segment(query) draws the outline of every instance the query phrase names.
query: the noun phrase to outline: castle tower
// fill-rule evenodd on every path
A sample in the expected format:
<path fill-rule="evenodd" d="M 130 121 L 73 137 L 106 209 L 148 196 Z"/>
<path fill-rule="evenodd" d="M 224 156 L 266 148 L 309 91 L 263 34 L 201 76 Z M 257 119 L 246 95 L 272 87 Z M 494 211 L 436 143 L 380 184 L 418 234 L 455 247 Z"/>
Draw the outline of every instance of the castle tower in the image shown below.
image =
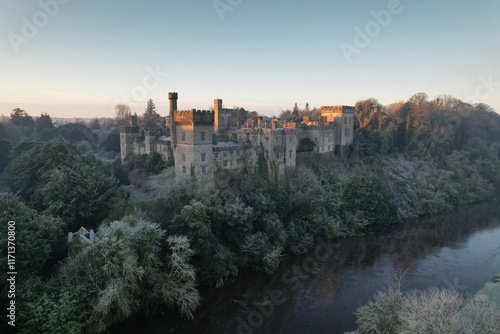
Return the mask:
<path fill-rule="evenodd" d="M 145 152 L 146 154 L 150 154 L 151 152 L 156 151 L 156 131 L 154 130 L 146 130 L 144 131 L 145 147 Z"/>
<path fill-rule="evenodd" d="M 334 122 L 336 127 L 335 132 L 336 130 L 335 139 L 336 148 L 342 156 L 345 147 L 353 143 L 354 121 L 354 117 L 355 107 L 349 106 L 322 106 L 321 109 L 321 115 L 327 119 L 327 122 Z"/>
<path fill-rule="evenodd" d="M 120 127 L 120 145 L 121 161 L 123 162 L 125 158 L 128 153 L 133 153 L 133 147 L 135 139 L 138 137 L 139 133 L 139 127 L 135 126 L 124 126 Z"/>
<path fill-rule="evenodd" d="M 174 92 L 171 92 L 167 95 L 169 96 L 170 106 L 170 113 L 169 117 L 170 121 L 170 129 L 171 141 L 172 149 L 174 149 L 175 151 L 176 145 L 176 140 L 174 118 L 175 111 L 177 111 L 177 107 L 178 93 Z"/>
<path fill-rule="evenodd" d="M 200 178 L 206 175 L 213 177 L 214 170 L 213 161 L 212 140 L 214 132 L 214 112 L 191 109 L 193 110 L 177 111 L 174 112 L 175 129 L 175 140 L 177 147 L 174 153 L 176 175 L 190 176 L 193 171 L 196 177 Z"/>
<path fill-rule="evenodd" d="M 215 133 L 218 133 L 220 129 L 221 129 L 225 126 L 224 125 L 222 117 L 222 99 L 215 99 L 214 102 L 214 129 Z"/>
<path fill-rule="evenodd" d="M 131 116 L 130 121 L 130 126 L 135 127 L 139 126 L 138 125 L 138 121 L 137 120 L 138 118 L 136 113 L 133 113 L 135 114 Z"/>

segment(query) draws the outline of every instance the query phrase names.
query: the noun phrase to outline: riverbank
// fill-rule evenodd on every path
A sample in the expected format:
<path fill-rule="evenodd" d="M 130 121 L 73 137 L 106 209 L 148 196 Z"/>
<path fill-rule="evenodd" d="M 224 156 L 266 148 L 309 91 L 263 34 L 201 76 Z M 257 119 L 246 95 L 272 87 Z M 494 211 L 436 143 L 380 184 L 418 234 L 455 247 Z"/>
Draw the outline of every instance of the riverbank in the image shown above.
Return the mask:
<path fill-rule="evenodd" d="M 282 291 L 285 302 L 275 306 L 271 315 L 263 317 L 261 325 L 252 327 L 255 333 L 273 334 L 282 333 L 341 333 L 355 328 L 355 310 L 372 299 L 377 290 L 381 290 L 402 270 L 409 269 L 403 280 L 402 289 L 406 291 L 415 289 L 424 290 L 430 287 L 452 288 L 465 293 L 476 293 L 491 276 L 492 268 L 500 268 L 500 250 L 497 245 L 500 238 L 500 205 L 495 201 L 459 207 L 453 212 L 431 217 L 413 219 L 390 230 L 371 236 L 337 240 L 329 243 L 334 251 L 326 261 L 318 262 L 314 270 L 308 271 L 303 269 L 314 256 L 314 250 L 302 256 L 286 256 L 275 273 L 270 276 L 253 272 L 245 272 L 245 279 L 238 278 L 220 289 L 210 288 L 203 291 L 202 296 L 203 300 L 192 321 L 183 320 L 174 312 L 159 312 L 150 319 L 139 316 L 133 317 L 114 329 L 111 333 L 153 333 L 157 332 L 182 333 L 237 333 L 242 319 L 249 324 L 249 317 L 259 311 L 259 307 L 268 304 L 274 291 Z"/>
<path fill-rule="evenodd" d="M 476 296 L 481 294 L 485 295 L 489 297 L 490 301 L 494 303 L 500 308 L 500 270 L 499 270 L 492 279 L 491 282 L 487 282 L 478 292 Z"/>

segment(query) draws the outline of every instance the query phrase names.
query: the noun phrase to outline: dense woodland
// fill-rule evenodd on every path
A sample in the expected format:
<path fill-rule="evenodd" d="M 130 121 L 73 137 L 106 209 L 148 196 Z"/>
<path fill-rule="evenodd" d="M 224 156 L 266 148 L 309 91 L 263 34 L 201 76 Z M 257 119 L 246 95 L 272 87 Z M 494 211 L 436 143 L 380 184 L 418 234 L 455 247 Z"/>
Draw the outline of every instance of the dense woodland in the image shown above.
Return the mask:
<path fill-rule="evenodd" d="M 187 318 L 193 317 L 200 301 L 199 288 L 205 286 L 223 287 L 248 270 L 271 274 L 285 255 L 303 254 L 312 248 L 317 237 L 336 239 L 376 233 L 413 216 L 433 214 L 490 197 L 500 188 L 500 115 L 484 104 L 471 105 L 446 95 L 431 100 L 422 92 L 405 101 L 382 107 L 374 98 L 356 103 L 354 143 L 343 156 L 315 153 L 310 143 L 302 143 L 296 168 L 288 169 L 281 180 L 270 179 L 266 170 L 237 178 L 221 170 L 217 173 L 215 189 L 206 187 L 193 178 L 174 179 L 170 162 L 164 162 L 159 154 L 127 157 L 123 167 L 120 160 L 118 127 L 131 116 L 126 107 L 117 107 L 118 119 L 111 121 L 95 120 L 89 124 L 73 123 L 54 128 L 49 115 L 45 114 L 34 120 L 22 109 L 15 109 L 10 118 L 0 122 L 0 170 L 3 181 L 14 194 L 0 194 L 0 239 L 6 244 L 7 221 L 15 219 L 17 235 L 17 324 L 22 333 L 100 333 L 136 313 L 153 314 L 160 306 L 176 310 Z M 67 231 L 75 231 L 81 226 L 96 229 L 96 241 L 91 250 L 68 258 Z M 318 117 L 317 109 L 307 107 L 303 110 L 283 111 L 284 116 L 297 120 L 305 116 Z M 150 102 L 141 120 L 144 125 L 162 124 Z M 4 281 L 1 286 L 3 299 L 7 287 Z M 1 260 L 6 262 L 6 252 L 4 247 Z"/>

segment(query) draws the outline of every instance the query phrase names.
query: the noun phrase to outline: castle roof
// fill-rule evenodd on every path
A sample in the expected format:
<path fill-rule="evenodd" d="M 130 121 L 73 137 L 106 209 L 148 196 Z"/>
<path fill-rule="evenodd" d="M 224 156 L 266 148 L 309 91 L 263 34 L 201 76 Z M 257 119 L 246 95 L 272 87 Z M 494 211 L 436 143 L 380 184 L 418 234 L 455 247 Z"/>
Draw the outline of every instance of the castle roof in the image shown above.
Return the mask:
<path fill-rule="evenodd" d="M 161 136 L 157 139 L 160 141 L 171 141 L 171 137 L 169 136 Z"/>
<path fill-rule="evenodd" d="M 226 147 L 231 147 L 244 146 L 244 143 L 240 142 L 217 142 L 217 144 L 212 146 L 215 148 L 221 147 L 219 148 Z"/>

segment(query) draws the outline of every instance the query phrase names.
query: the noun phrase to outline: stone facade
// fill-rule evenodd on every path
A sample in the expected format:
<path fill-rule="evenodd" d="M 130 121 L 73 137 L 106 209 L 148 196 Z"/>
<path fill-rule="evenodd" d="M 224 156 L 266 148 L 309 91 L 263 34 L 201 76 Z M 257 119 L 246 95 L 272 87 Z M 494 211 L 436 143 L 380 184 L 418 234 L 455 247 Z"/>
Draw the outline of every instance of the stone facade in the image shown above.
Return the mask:
<path fill-rule="evenodd" d="M 177 110 L 178 93 L 169 93 L 170 107 L 170 114 L 167 118 L 168 134 L 162 134 L 151 131 L 139 132 L 137 125 L 133 123 L 129 126 L 120 128 L 121 156 L 123 160 L 128 153 L 140 154 L 157 151 L 166 159 L 174 158 L 176 175 L 194 175 L 198 178 L 213 178 L 217 170 L 226 170 L 235 174 L 253 173 L 260 154 L 262 154 L 271 172 L 278 177 L 284 174 L 286 168 L 296 166 L 296 151 L 302 139 L 307 138 L 315 143 L 315 151 L 319 153 L 338 152 L 342 153 L 344 148 L 353 143 L 354 107 L 346 106 L 322 107 L 320 120 L 311 122 L 306 116 L 302 123 L 287 122 L 276 119 L 266 122 L 260 117 L 248 120 L 242 127 L 238 121 L 237 112 L 231 109 L 222 109 L 222 99 L 214 99 L 214 110 Z"/>

